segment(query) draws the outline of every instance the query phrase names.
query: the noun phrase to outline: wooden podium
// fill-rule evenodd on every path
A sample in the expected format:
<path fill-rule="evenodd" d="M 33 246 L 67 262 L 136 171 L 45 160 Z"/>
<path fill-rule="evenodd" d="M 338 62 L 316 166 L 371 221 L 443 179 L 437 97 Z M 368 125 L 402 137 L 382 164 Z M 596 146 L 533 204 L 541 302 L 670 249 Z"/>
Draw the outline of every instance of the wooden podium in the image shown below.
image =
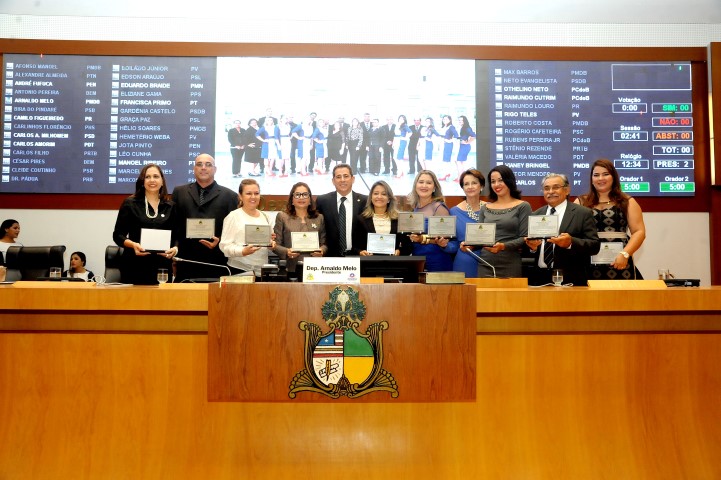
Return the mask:
<path fill-rule="evenodd" d="M 282 283 L 260 283 L 256 284 L 213 284 L 209 286 L 208 330 L 208 401 L 270 402 L 369 402 L 429 402 L 474 401 L 476 396 L 476 314 L 475 287 L 470 285 L 443 285 L 397 284 L 341 286 L 341 290 L 351 288 L 366 309 L 356 330 L 363 339 L 376 325 L 377 331 L 368 338 L 383 337 L 376 355 L 387 374 L 380 383 L 389 385 L 366 394 L 331 397 L 318 391 L 300 389 L 290 396 L 291 387 L 313 375 L 309 350 L 306 345 L 306 333 L 309 328 L 327 338 L 335 331 L 324 319 L 328 308 L 336 308 L 328 302 L 337 285 Z"/>

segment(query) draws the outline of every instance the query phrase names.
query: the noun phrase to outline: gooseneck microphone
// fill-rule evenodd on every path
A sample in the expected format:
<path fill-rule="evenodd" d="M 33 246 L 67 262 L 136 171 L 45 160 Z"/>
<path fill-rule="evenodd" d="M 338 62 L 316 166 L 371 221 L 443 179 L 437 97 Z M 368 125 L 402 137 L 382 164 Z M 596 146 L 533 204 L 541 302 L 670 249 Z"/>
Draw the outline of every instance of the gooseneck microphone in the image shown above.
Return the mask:
<path fill-rule="evenodd" d="M 228 276 L 232 276 L 232 273 L 229 267 L 225 265 L 221 265 L 212 263 L 193 260 L 181 258 L 177 256 L 173 258 L 174 261 L 192 263 L 207 266 L 215 267 L 224 269 L 228 272 Z"/>
<path fill-rule="evenodd" d="M 471 250 L 468 250 L 467 253 L 468 253 L 474 257 L 478 261 L 483 263 L 492 269 L 493 274 L 493 278 L 497 278 L 496 276 L 496 272 L 494 266 L 488 262 Z"/>

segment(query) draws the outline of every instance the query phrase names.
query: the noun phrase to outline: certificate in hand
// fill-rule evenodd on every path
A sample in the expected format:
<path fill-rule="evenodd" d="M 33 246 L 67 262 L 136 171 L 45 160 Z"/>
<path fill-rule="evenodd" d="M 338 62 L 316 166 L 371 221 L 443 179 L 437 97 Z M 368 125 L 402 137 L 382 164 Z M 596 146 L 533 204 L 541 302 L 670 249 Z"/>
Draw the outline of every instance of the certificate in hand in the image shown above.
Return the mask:
<path fill-rule="evenodd" d="M 186 238 L 191 239 L 199 238 L 200 239 L 212 239 L 215 234 L 215 218 L 188 218 L 186 221 Z"/>
<path fill-rule="evenodd" d="M 448 238 L 456 236 L 456 216 L 433 216 L 428 218 L 428 235 L 432 237 L 446 237 Z"/>
<path fill-rule="evenodd" d="M 140 245 L 148 252 L 164 252 L 170 248 L 171 244 L 171 230 L 151 229 L 141 228 L 140 241 Z"/>
<path fill-rule="evenodd" d="M 398 232 L 403 233 L 424 233 L 424 214 L 417 212 L 399 212 L 398 217 Z"/>
<path fill-rule="evenodd" d="M 271 231 L 269 225 L 245 225 L 245 244 L 249 246 L 266 247 L 271 246 Z"/>
<path fill-rule="evenodd" d="M 623 242 L 601 242 L 601 246 L 599 252 L 591 257 L 591 264 L 605 264 L 610 265 L 615 259 L 619 253 L 623 250 L 624 246 Z"/>
<path fill-rule="evenodd" d="M 558 235 L 559 226 L 558 219 L 559 219 L 558 215 L 528 215 L 528 239 L 546 239 L 554 237 Z"/>
<path fill-rule="evenodd" d="M 495 243 L 496 223 L 471 223 L 466 224 L 465 238 L 464 243 L 468 245 L 477 246 L 493 246 Z"/>
<path fill-rule="evenodd" d="M 395 253 L 396 234 L 388 234 L 368 233 L 367 246 L 367 251 L 374 254 L 379 254 L 394 255 Z"/>
<path fill-rule="evenodd" d="M 291 232 L 291 249 L 297 252 L 310 252 L 320 250 L 319 239 L 319 235 L 317 231 L 310 231 L 308 232 Z"/>

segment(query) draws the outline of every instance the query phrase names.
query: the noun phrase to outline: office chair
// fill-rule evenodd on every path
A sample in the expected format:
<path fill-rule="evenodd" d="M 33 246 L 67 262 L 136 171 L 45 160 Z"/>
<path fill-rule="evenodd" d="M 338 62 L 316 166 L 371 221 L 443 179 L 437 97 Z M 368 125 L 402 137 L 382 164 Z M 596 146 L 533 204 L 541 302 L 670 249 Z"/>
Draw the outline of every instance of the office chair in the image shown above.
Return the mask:
<path fill-rule="evenodd" d="M 62 271 L 64 268 L 64 253 L 67 248 L 63 245 L 57 245 L 55 246 L 14 246 L 9 248 L 6 254 L 7 273 L 6 278 L 7 281 L 16 281 L 20 280 L 29 281 L 37 280 L 40 277 L 48 277 L 50 267 L 60 267 Z"/>
<path fill-rule="evenodd" d="M 106 247 L 105 256 L 105 268 L 104 275 L 106 283 L 121 283 L 121 278 L 120 265 L 122 261 L 123 248 L 116 245 L 110 245 Z"/>

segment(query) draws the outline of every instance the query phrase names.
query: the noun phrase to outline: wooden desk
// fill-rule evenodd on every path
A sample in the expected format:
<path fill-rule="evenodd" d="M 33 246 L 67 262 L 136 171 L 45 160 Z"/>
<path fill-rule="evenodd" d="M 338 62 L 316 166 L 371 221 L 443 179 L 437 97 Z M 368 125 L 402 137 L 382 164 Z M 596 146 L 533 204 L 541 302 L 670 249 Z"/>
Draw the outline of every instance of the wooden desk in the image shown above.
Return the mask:
<path fill-rule="evenodd" d="M 477 290 L 478 313 L 476 402 L 454 403 L 300 403 L 216 403 L 207 401 L 207 335 L 200 325 L 207 311 L 206 286 L 139 287 L 112 290 L 28 285 L 0 286 L 0 479 L 165 478 L 310 478 L 332 471 L 336 478 L 389 478 L 578 479 L 614 478 L 693 479 L 721 478 L 721 356 L 719 322 L 721 288 L 680 288 L 659 292 L 614 292 L 579 289 Z M 622 331 L 626 322 L 635 322 L 633 331 Z"/>

